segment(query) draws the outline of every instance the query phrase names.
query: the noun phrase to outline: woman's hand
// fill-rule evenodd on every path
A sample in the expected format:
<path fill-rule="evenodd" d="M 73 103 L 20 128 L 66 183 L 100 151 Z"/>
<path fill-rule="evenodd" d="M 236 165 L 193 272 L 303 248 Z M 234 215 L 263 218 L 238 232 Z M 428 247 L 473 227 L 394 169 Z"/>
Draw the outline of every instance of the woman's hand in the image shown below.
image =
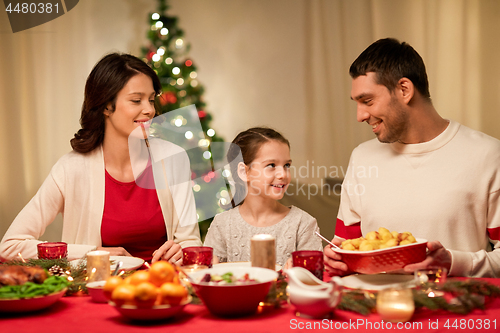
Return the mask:
<path fill-rule="evenodd" d="M 283 268 L 284 269 L 288 269 L 293 267 L 293 263 L 292 258 L 288 258 Z"/>
<path fill-rule="evenodd" d="M 452 259 L 451 253 L 438 241 L 427 242 L 428 251 L 427 256 L 425 260 L 419 263 L 411 264 L 405 266 L 404 268 L 405 272 L 409 272 L 412 273 L 416 270 L 423 269 L 430 267 L 443 267 L 450 271 Z"/>
<path fill-rule="evenodd" d="M 108 251 L 110 254 L 110 256 L 131 256 L 131 254 L 126 251 L 123 247 L 97 247 L 97 251 L 98 250 Z"/>
<path fill-rule="evenodd" d="M 153 253 L 153 257 L 151 263 L 161 260 L 165 260 L 175 264 L 180 264 L 182 259 L 182 249 L 180 245 L 171 240 L 169 240 L 163 244 L 160 248 Z"/>
<path fill-rule="evenodd" d="M 340 254 L 336 253 L 331 249 L 331 245 L 327 245 L 324 249 L 324 261 L 325 269 L 330 276 L 342 276 L 352 273 L 348 269 L 347 265 L 342 261 L 342 257 Z M 340 246 L 341 244 L 341 240 L 336 238 L 335 237 L 332 241 L 335 245 Z"/>

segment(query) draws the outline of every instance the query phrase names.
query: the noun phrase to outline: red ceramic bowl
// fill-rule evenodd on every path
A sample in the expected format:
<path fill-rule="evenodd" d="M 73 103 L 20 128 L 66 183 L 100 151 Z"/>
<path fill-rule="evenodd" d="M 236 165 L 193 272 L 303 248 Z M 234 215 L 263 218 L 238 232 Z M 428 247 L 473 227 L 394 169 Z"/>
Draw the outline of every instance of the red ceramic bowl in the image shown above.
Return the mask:
<path fill-rule="evenodd" d="M 255 313 L 260 303 L 265 300 L 272 282 L 278 278 L 278 272 L 266 268 L 242 266 L 233 266 L 227 267 L 221 266 L 189 273 L 189 277 L 196 282 L 192 283 L 196 293 L 211 313 L 218 316 L 229 317 L 234 317 L 248 315 Z M 246 284 L 239 284 L 215 285 L 205 282 L 195 283 L 202 279 L 205 274 L 214 274 L 221 275 L 228 272 L 232 272 L 234 276 L 241 277 L 248 273 L 250 278 L 259 281 Z"/>
<path fill-rule="evenodd" d="M 385 272 L 394 272 L 400 270 L 406 265 L 423 261 L 426 257 L 426 246 L 427 240 L 418 238 L 416 243 L 377 250 L 369 251 L 359 251 L 341 250 L 332 248 L 333 251 L 342 255 L 342 259 L 351 271 L 366 274 L 375 274 Z"/>

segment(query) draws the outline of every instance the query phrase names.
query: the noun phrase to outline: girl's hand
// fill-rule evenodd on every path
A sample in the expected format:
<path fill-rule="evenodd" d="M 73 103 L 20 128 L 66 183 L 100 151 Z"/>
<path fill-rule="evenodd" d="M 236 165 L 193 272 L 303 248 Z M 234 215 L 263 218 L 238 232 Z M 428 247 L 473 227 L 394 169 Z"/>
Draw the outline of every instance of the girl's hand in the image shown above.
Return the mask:
<path fill-rule="evenodd" d="M 180 245 L 171 240 L 169 240 L 163 244 L 160 248 L 153 253 L 153 257 L 151 263 L 161 260 L 165 260 L 171 263 L 180 265 L 182 262 L 182 249 Z"/>
<path fill-rule="evenodd" d="M 131 254 L 126 251 L 123 247 L 97 247 L 96 251 L 97 250 L 101 250 L 110 252 L 110 256 L 131 256 Z"/>

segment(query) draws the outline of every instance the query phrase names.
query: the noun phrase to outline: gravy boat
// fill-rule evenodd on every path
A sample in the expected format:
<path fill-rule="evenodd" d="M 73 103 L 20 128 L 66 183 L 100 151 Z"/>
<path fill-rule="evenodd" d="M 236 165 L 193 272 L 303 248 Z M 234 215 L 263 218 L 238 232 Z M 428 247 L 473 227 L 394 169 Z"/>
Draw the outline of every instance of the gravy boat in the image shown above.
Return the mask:
<path fill-rule="evenodd" d="M 324 282 L 315 277 L 311 272 L 301 267 L 294 267 L 284 271 L 288 277 L 288 285 L 286 289 L 288 295 L 289 303 L 295 306 L 299 316 L 313 318 L 320 318 L 328 316 L 341 300 L 343 287 L 340 277 L 332 277 L 331 282 Z"/>

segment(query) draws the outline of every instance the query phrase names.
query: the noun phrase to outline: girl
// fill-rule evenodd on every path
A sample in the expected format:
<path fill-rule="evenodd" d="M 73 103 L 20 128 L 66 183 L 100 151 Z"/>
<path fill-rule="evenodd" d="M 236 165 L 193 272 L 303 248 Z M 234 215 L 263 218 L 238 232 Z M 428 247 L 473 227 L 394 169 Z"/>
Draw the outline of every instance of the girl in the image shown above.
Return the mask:
<path fill-rule="evenodd" d="M 162 160 L 151 164 L 148 152 L 143 148 L 134 161 L 142 165 L 142 175 L 137 179 L 154 185 L 150 190 L 136 184 L 129 149 L 129 136 L 135 129 L 144 130 L 156 113 L 155 97 L 161 93 L 161 84 L 155 72 L 141 60 L 131 55 L 114 53 L 106 56 L 97 63 L 87 79 L 81 117 L 81 128 L 71 141 L 73 151 L 62 157 L 55 165 L 35 196 L 18 215 L 6 233 L 0 245 L 0 258 L 13 259 L 20 253 L 26 258 L 36 258 L 38 239 L 59 212 L 63 214 L 62 241 L 68 243 L 68 259 L 82 258 L 88 251 L 96 248 L 107 250 L 113 255 L 133 255 L 152 262 L 162 259 L 174 262 L 182 258 L 182 247 L 201 245 L 193 195 L 190 185 L 189 162 L 186 154 L 179 147 L 164 141 L 159 143 L 161 150 L 186 158 L 177 159 L 175 164 Z M 187 178 L 171 191 L 162 174 Z"/>
<path fill-rule="evenodd" d="M 314 231 L 318 230 L 316 219 L 305 212 L 296 207 L 286 207 L 277 201 L 282 199 L 291 179 L 290 172 L 291 164 L 289 142 L 279 133 L 272 129 L 259 127 L 249 129 L 237 135 L 228 152 L 228 161 L 232 162 L 240 152 L 244 160 L 231 170 L 236 183 L 236 193 L 233 202 L 238 203 L 244 197 L 242 204 L 215 216 L 207 233 L 204 245 L 213 247 L 215 259 L 221 262 L 244 261 L 250 261 L 250 238 L 257 234 L 270 234 L 276 238 L 276 254 L 277 264 L 291 266 L 291 252 L 298 250 L 322 250 L 322 244 L 320 239 L 314 235 Z"/>

